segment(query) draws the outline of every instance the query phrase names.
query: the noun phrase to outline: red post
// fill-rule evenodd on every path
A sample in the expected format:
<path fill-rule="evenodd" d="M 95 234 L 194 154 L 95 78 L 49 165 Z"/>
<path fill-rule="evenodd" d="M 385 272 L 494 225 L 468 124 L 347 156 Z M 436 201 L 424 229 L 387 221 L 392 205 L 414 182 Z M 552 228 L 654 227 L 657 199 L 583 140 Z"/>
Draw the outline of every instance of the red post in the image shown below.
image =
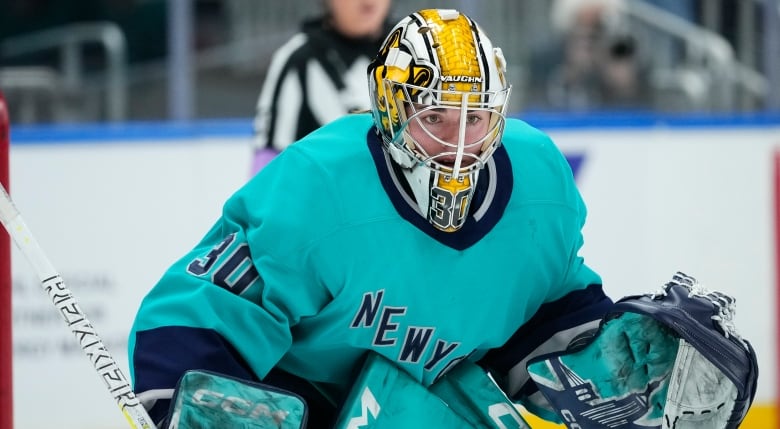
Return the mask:
<path fill-rule="evenodd" d="M 12 330 L 12 303 L 11 296 L 12 288 L 11 265 L 11 248 L 10 238 L 4 228 L 0 228 L 0 429 L 13 429 L 13 382 L 12 359 L 13 355 Z M 10 123 L 4 97 L 0 91 L 0 182 L 10 193 L 9 180 L 9 153 L 10 149 L 9 138 Z"/>
<path fill-rule="evenodd" d="M 774 158 L 774 204 L 775 236 L 775 331 L 776 356 L 775 367 L 776 371 L 780 368 L 780 312 L 776 311 L 780 308 L 780 151 L 775 151 Z M 774 395 L 777 407 L 780 407 L 780 390 L 778 382 L 780 382 L 780 372 L 777 372 L 775 378 L 775 384 Z"/>

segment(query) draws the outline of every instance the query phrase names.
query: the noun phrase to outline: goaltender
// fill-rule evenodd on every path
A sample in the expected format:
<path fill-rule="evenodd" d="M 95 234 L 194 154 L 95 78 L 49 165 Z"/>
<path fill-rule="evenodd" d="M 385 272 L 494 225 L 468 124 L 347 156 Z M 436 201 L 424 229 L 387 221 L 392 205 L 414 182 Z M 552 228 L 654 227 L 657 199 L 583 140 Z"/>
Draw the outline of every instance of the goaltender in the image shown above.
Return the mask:
<path fill-rule="evenodd" d="M 600 277 L 579 255 L 586 209 L 564 157 L 547 135 L 521 120 L 506 118 L 510 90 L 504 56 L 475 21 L 453 9 L 427 9 L 410 14 L 395 25 L 367 71 L 373 112 L 347 115 L 318 129 L 284 151 L 226 201 L 220 218 L 191 251 L 172 265 L 143 300 L 130 335 L 130 365 L 135 390 L 157 424 L 164 428 L 342 428 L 528 427 L 512 404 L 519 404 L 543 418 L 581 428 L 735 427 L 742 421 L 755 393 L 757 370 L 752 347 L 733 330 L 731 298 L 708 291 L 688 276 L 678 276 L 659 293 L 614 303 L 603 291 Z"/>

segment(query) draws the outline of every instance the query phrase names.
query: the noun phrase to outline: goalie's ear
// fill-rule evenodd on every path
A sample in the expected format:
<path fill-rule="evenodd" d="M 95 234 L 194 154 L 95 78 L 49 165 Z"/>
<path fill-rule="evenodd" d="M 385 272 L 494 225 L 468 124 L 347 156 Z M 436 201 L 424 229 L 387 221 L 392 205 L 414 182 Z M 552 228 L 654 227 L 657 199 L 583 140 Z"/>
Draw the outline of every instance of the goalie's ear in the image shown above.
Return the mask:
<path fill-rule="evenodd" d="M 689 383 L 696 383 L 697 367 L 711 365 L 732 383 L 736 393 L 726 428 L 736 427 L 741 423 L 753 401 L 757 390 L 758 366 L 756 355 L 752 345 L 738 334 L 734 321 L 735 311 L 735 299 L 721 292 L 709 290 L 703 286 L 694 278 L 678 271 L 659 293 L 627 297 L 620 300 L 615 304 L 614 311 L 638 313 L 651 317 L 672 330 L 687 344 L 690 351 L 695 351 L 699 356 L 684 357 L 679 352 L 675 369 L 678 375 L 685 375 Z M 673 386 L 677 391 L 670 391 L 669 398 L 675 394 L 685 397 L 685 385 Z M 690 370 L 694 374 L 686 374 Z M 705 379 L 704 374 L 698 374 Z"/>

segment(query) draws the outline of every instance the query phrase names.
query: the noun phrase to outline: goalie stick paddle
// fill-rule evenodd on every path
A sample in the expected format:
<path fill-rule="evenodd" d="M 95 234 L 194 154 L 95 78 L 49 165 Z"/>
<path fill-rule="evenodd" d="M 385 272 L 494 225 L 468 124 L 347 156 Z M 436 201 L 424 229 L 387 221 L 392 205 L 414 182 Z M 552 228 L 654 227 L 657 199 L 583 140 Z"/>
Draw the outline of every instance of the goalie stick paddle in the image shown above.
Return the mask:
<path fill-rule="evenodd" d="M 0 220 L 18 247 L 29 261 L 40 280 L 43 287 L 73 333 L 80 345 L 133 429 L 156 429 L 153 422 L 133 392 L 127 379 L 102 341 L 59 274 L 50 262 L 29 230 L 5 188 L 0 185 Z"/>

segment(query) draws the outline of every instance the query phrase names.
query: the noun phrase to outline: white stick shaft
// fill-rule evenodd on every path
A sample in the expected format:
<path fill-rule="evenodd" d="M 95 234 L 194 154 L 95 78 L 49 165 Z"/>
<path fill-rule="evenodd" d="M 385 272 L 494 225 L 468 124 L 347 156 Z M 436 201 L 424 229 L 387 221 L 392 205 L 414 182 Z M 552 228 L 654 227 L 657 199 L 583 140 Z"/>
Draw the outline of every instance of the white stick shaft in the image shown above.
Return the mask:
<path fill-rule="evenodd" d="M 54 268 L 31 233 L 4 187 L 0 186 L 0 220 L 16 244 L 31 264 L 41 282 L 43 288 L 48 294 L 94 367 L 133 429 L 155 429 L 154 423 L 132 391 L 130 384 L 102 341 L 59 274 Z"/>

